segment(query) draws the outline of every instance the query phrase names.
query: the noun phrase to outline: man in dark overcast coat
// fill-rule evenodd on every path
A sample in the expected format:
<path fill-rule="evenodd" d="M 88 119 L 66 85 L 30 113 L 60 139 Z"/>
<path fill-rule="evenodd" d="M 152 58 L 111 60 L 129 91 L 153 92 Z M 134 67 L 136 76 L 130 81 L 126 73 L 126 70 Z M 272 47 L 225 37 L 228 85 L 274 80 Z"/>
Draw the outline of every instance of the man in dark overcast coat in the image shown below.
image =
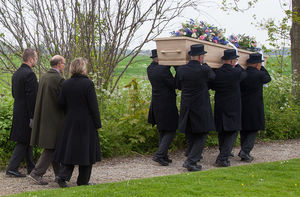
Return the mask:
<path fill-rule="evenodd" d="M 187 168 L 190 171 L 200 171 L 203 167 L 196 164 L 202 158 L 202 154 L 206 140 L 209 131 L 214 131 L 215 129 L 210 100 L 207 84 L 208 81 L 215 79 L 215 74 L 211 68 L 206 64 L 204 62 L 204 55 L 207 51 L 204 51 L 204 45 L 201 44 L 191 45 L 191 49 L 189 52 L 191 59 L 188 64 L 178 67 L 176 73 L 176 80 L 177 88 L 182 91 L 179 121 L 179 132 L 185 133 L 187 141 L 187 159 L 183 166 Z"/>
<path fill-rule="evenodd" d="M 258 53 L 250 54 L 249 58 L 247 61 L 247 70 L 246 68 L 247 75 L 246 79 L 241 82 L 242 110 L 242 130 L 240 131 L 240 135 L 241 151 L 239 152 L 239 156 L 241 160 L 247 162 L 251 162 L 254 158 L 250 154 L 250 153 L 254 146 L 254 143 L 258 130 L 264 130 L 265 128 L 264 106 L 263 99 L 263 85 L 271 81 L 271 78 L 268 72 L 262 65 L 262 55 Z"/>
<path fill-rule="evenodd" d="M 158 64 L 157 49 L 152 50 L 152 54 L 151 58 L 153 59 L 152 63 L 148 66 L 147 70 L 147 74 L 151 84 L 152 88 L 152 97 L 149 111 L 148 122 L 153 125 L 157 125 L 159 136 L 159 144 L 158 151 L 154 154 L 153 160 L 159 163 L 160 165 L 167 166 L 172 160 L 168 158 L 168 149 L 175 135 L 178 124 L 178 112 L 176 104 L 175 81 L 174 77 L 170 71 L 170 66 L 163 66 Z"/>
<path fill-rule="evenodd" d="M 230 162 L 228 158 L 231 154 L 232 149 L 238 132 L 241 128 L 241 104 L 240 83 L 247 75 L 245 71 L 240 67 L 236 67 L 237 59 L 239 57 L 234 49 L 229 49 L 224 51 L 224 56 L 222 57 L 224 64 L 219 68 L 215 70 L 216 76 L 215 80 L 210 83 L 210 87 L 215 91 L 215 99 L 214 114 L 216 129 L 218 133 L 219 147 L 220 152 L 218 156 L 216 161 L 216 165 L 220 167 L 225 167 L 230 166 Z"/>
<path fill-rule="evenodd" d="M 32 146 L 30 146 L 31 129 L 33 120 L 34 110 L 35 105 L 38 86 L 37 78 L 35 74 L 32 69 L 36 65 L 38 58 L 36 51 L 32 49 L 28 48 L 23 53 L 23 62 L 19 69 L 13 74 L 12 81 L 12 95 L 14 98 L 14 104 L 12 125 L 12 129 L 10 135 L 10 139 L 16 142 L 16 144 L 7 169 L 6 171 L 6 175 L 17 177 L 25 177 L 26 175 L 19 172 L 18 169 L 22 160 L 25 156 L 26 161 L 27 173 L 29 174 L 35 166 L 33 159 L 33 151 Z"/>
<path fill-rule="evenodd" d="M 61 75 L 64 69 L 65 61 L 64 57 L 58 55 L 54 55 L 50 61 L 51 69 L 41 77 L 38 90 L 35 108 L 33 128 L 32 127 L 31 144 L 32 146 L 37 145 L 44 150 L 39 159 L 35 167 L 30 174 L 29 177 L 33 180 L 38 184 L 43 185 L 49 184 L 41 178 L 46 172 L 52 162 L 53 169 L 56 176 L 58 175 L 59 168 L 59 164 L 53 161 L 55 148 L 59 137 L 63 129 L 64 112 L 59 106 L 57 100 L 61 89 L 62 83 L 64 79 Z"/>

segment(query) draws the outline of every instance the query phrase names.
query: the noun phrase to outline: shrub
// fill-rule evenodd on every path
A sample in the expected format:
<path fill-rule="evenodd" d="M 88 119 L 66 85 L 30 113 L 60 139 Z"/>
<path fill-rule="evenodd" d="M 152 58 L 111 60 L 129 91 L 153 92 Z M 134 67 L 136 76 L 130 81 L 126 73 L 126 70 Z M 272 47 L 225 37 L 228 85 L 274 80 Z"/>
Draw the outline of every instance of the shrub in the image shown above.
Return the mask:
<path fill-rule="evenodd" d="M 296 104 L 295 98 L 291 95 L 291 89 L 293 81 L 291 76 L 284 76 L 274 72 L 271 72 L 272 80 L 264 90 L 264 99 L 265 109 L 266 127 L 265 132 L 260 135 L 261 138 L 276 139 L 287 139 L 296 138 L 300 137 L 300 106 Z"/>
<path fill-rule="evenodd" d="M 9 140 L 9 138 L 11 127 L 12 118 L 13 110 L 13 99 L 10 94 L 10 93 L 7 89 L 3 88 L 1 88 L 0 101 L 0 166 L 6 166 L 14 148 L 15 143 Z"/>

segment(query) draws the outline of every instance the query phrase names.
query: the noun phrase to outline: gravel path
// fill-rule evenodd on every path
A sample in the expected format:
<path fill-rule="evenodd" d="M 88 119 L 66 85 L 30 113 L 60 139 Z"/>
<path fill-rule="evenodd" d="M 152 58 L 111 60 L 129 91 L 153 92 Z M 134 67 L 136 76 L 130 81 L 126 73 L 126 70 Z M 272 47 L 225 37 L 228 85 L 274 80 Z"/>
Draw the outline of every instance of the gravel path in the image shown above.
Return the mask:
<path fill-rule="evenodd" d="M 187 171 L 182 165 L 185 159 L 183 151 L 179 151 L 170 154 L 170 158 L 174 161 L 171 165 L 166 167 L 159 165 L 152 161 L 152 156 L 140 156 L 121 158 L 106 159 L 94 165 L 90 182 L 95 183 L 115 182 L 120 181 L 148 177 L 161 176 L 175 174 L 179 174 Z M 300 140 L 290 140 L 286 141 L 282 141 L 263 143 L 261 142 L 256 144 L 251 154 L 256 158 L 252 163 L 256 163 L 272 161 L 285 160 L 296 158 L 300 158 Z M 0 196 L 29 191 L 58 188 L 58 186 L 54 181 L 54 177 L 52 169 L 49 169 L 43 178 L 50 183 L 46 186 L 41 186 L 36 184 L 30 179 L 28 177 L 24 178 L 12 178 L 5 175 L 5 172 L 0 172 Z M 204 159 L 200 162 L 204 170 L 215 168 L 214 163 L 218 153 L 218 147 L 206 148 L 203 155 Z M 239 151 L 239 147 L 235 147 L 234 150 L 235 157 L 231 159 L 231 166 L 246 165 L 250 164 L 241 162 L 237 155 Z M 75 169 L 71 180 L 68 185 L 71 186 L 76 186 L 77 169 Z M 21 172 L 25 173 L 26 169 L 20 169 Z"/>

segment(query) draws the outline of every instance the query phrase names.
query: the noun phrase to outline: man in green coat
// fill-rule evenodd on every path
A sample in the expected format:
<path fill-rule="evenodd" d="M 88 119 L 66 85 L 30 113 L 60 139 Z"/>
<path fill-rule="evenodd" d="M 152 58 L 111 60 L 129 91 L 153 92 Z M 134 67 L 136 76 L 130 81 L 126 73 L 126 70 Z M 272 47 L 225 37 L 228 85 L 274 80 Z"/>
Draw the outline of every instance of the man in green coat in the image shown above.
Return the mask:
<path fill-rule="evenodd" d="M 59 137 L 63 129 L 64 113 L 62 109 L 58 105 L 57 100 L 61 89 L 62 83 L 65 79 L 60 75 L 64 69 L 65 65 L 65 58 L 59 55 L 54 55 L 50 61 L 51 68 L 48 72 L 44 74 L 40 80 L 37 96 L 34 114 L 33 125 L 31 138 L 30 145 L 37 145 L 41 148 L 45 148 L 37 163 L 35 167 L 30 174 L 29 177 L 33 180 L 38 184 L 43 185 L 49 184 L 41 178 L 46 172 L 52 162 L 52 165 L 56 176 L 59 170 L 59 164 L 53 161 L 54 157 L 55 148 Z"/>

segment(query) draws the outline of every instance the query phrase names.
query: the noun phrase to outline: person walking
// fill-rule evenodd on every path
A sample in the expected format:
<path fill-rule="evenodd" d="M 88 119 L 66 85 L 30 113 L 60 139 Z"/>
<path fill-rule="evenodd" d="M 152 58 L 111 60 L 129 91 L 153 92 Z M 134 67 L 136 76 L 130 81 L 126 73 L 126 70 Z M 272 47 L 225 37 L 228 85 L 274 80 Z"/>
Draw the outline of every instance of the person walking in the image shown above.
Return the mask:
<path fill-rule="evenodd" d="M 31 130 L 34 113 L 34 109 L 35 105 L 37 92 L 38 88 L 38 83 L 37 78 L 35 74 L 32 69 L 36 64 L 38 60 L 37 54 L 35 50 L 30 48 L 26 48 L 23 53 L 23 62 L 17 71 L 13 74 L 12 79 L 12 95 L 14 99 L 13 116 L 12 125 L 12 129 L 10 135 L 10 140 L 15 141 L 16 143 L 15 147 L 6 171 L 6 175 L 16 177 L 26 177 L 26 175 L 19 172 L 18 167 L 25 156 L 27 172 L 29 174 L 35 166 L 33 158 L 33 149 L 30 145 Z"/>
<path fill-rule="evenodd" d="M 58 100 L 59 105 L 63 108 L 66 114 L 64 122 L 63 131 L 55 150 L 55 161 L 59 162 L 61 165 L 57 178 L 57 182 L 60 187 L 67 187 L 66 181 L 69 181 L 72 175 L 74 169 L 74 165 L 79 165 L 79 174 L 77 178 L 77 185 L 88 185 L 89 182 L 93 164 L 101 159 L 100 152 L 99 136 L 97 130 L 101 127 L 101 123 L 97 99 L 94 84 L 87 76 L 87 71 L 86 67 L 87 61 L 83 58 L 76 58 L 71 62 L 70 67 L 71 78 L 63 82 L 61 91 Z"/>
<path fill-rule="evenodd" d="M 241 102 L 240 83 L 247 75 L 245 71 L 240 67 L 236 67 L 237 62 L 239 57 L 234 49 L 224 50 L 224 55 L 222 59 L 224 63 L 221 67 L 215 70 L 216 76 L 215 80 L 209 83 L 209 87 L 215 91 L 215 99 L 214 114 L 216 129 L 218 133 L 219 148 L 220 152 L 216 160 L 216 165 L 219 167 L 226 167 L 230 166 L 229 156 L 230 156 L 238 132 L 241 128 Z"/>
<path fill-rule="evenodd" d="M 254 158 L 250 154 L 251 150 L 253 149 L 255 140 L 258 130 L 264 130 L 265 128 L 264 106 L 263 99 L 263 85 L 271 81 L 271 78 L 267 70 L 262 65 L 263 60 L 261 54 L 257 53 L 253 54 L 250 54 L 247 63 L 247 69 L 246 67 L 247 76 L 241 83 L 242 114 L 242 129 L 240 132 L 240 139 L 241 149 L 238 155 L 242 161 L 251 162 Z"/>
<path fill-rule="evenodd" d="M 31 146 L 36 145 L 44 149 L 35 167 L 31 172 L 29 176 L 32 180 L 38 184 L 43 185 L 47 185 L 48 183 L 42 179 L 43 175 L 45 174 L 51 163 L 53 167 L 55 176 L 59 175 L 58 174 L 59 168 L 59 164 L 54 161 L 54 153 L 57 142 L 63 128 L 64 115 L 64 111 L 59 107 L 57 100 L 61 89 L 62 83 L 64 79 L 61 75 L 64 69 L 65 65 L 65 58 L 59 55 L 54 55 L 50 61 L 51 69 L 41 77 L 38 90 L 35 108 L 33 125 L 31 139 Z"/>
<path fill-rule="evenodd" d="M 176 86 L 174 77 L 170 71 L 170 66 L 163 66 L 158 64 L 157 49 L 152 50 L 152 54 L 151 58 L 153 59 L 152 63 L 148 66 L 147 70 L 147 74 L 151 84 L 152 88 L 152 97 L 149 112 L 148 118 L 148 122 L 153 125 L 157 125 L 159 136 L 159 144 L 158 151 L 154 154 L 153 160 L 159 163 L 160 165 L 165 166 L 169 165 L 172 161 L 168 156 L 168 149 L 176 133 L 176 130 L 178 126 L 178 110 L 176 104 L 176 94 L 175 90 Z"/>
<path fill-rule="evenodd" d="M 196 164 L 202 158 L 202 154 L 205 144 L 208 132 L 215 130 L 215 127 L 213 117 L 208 89 L 207 82 L 215 79 L 215 74 L 211 68 L 204 62 L 204 54 L 208 53 L 204 49 L 204 45 L 201 44 L 191 45 L 191 49 L 188 54 L 191 56 L 191 60 L 185 65 L 178 67 L 176 73 L 176 80 L 177 88 L 182 91 L 181 100 L 178 132 L 185 133 L 187 141 L 187 159 L 183 166 L 187 168 L 190 171 L 201 171 L 202 166 Z"/>

